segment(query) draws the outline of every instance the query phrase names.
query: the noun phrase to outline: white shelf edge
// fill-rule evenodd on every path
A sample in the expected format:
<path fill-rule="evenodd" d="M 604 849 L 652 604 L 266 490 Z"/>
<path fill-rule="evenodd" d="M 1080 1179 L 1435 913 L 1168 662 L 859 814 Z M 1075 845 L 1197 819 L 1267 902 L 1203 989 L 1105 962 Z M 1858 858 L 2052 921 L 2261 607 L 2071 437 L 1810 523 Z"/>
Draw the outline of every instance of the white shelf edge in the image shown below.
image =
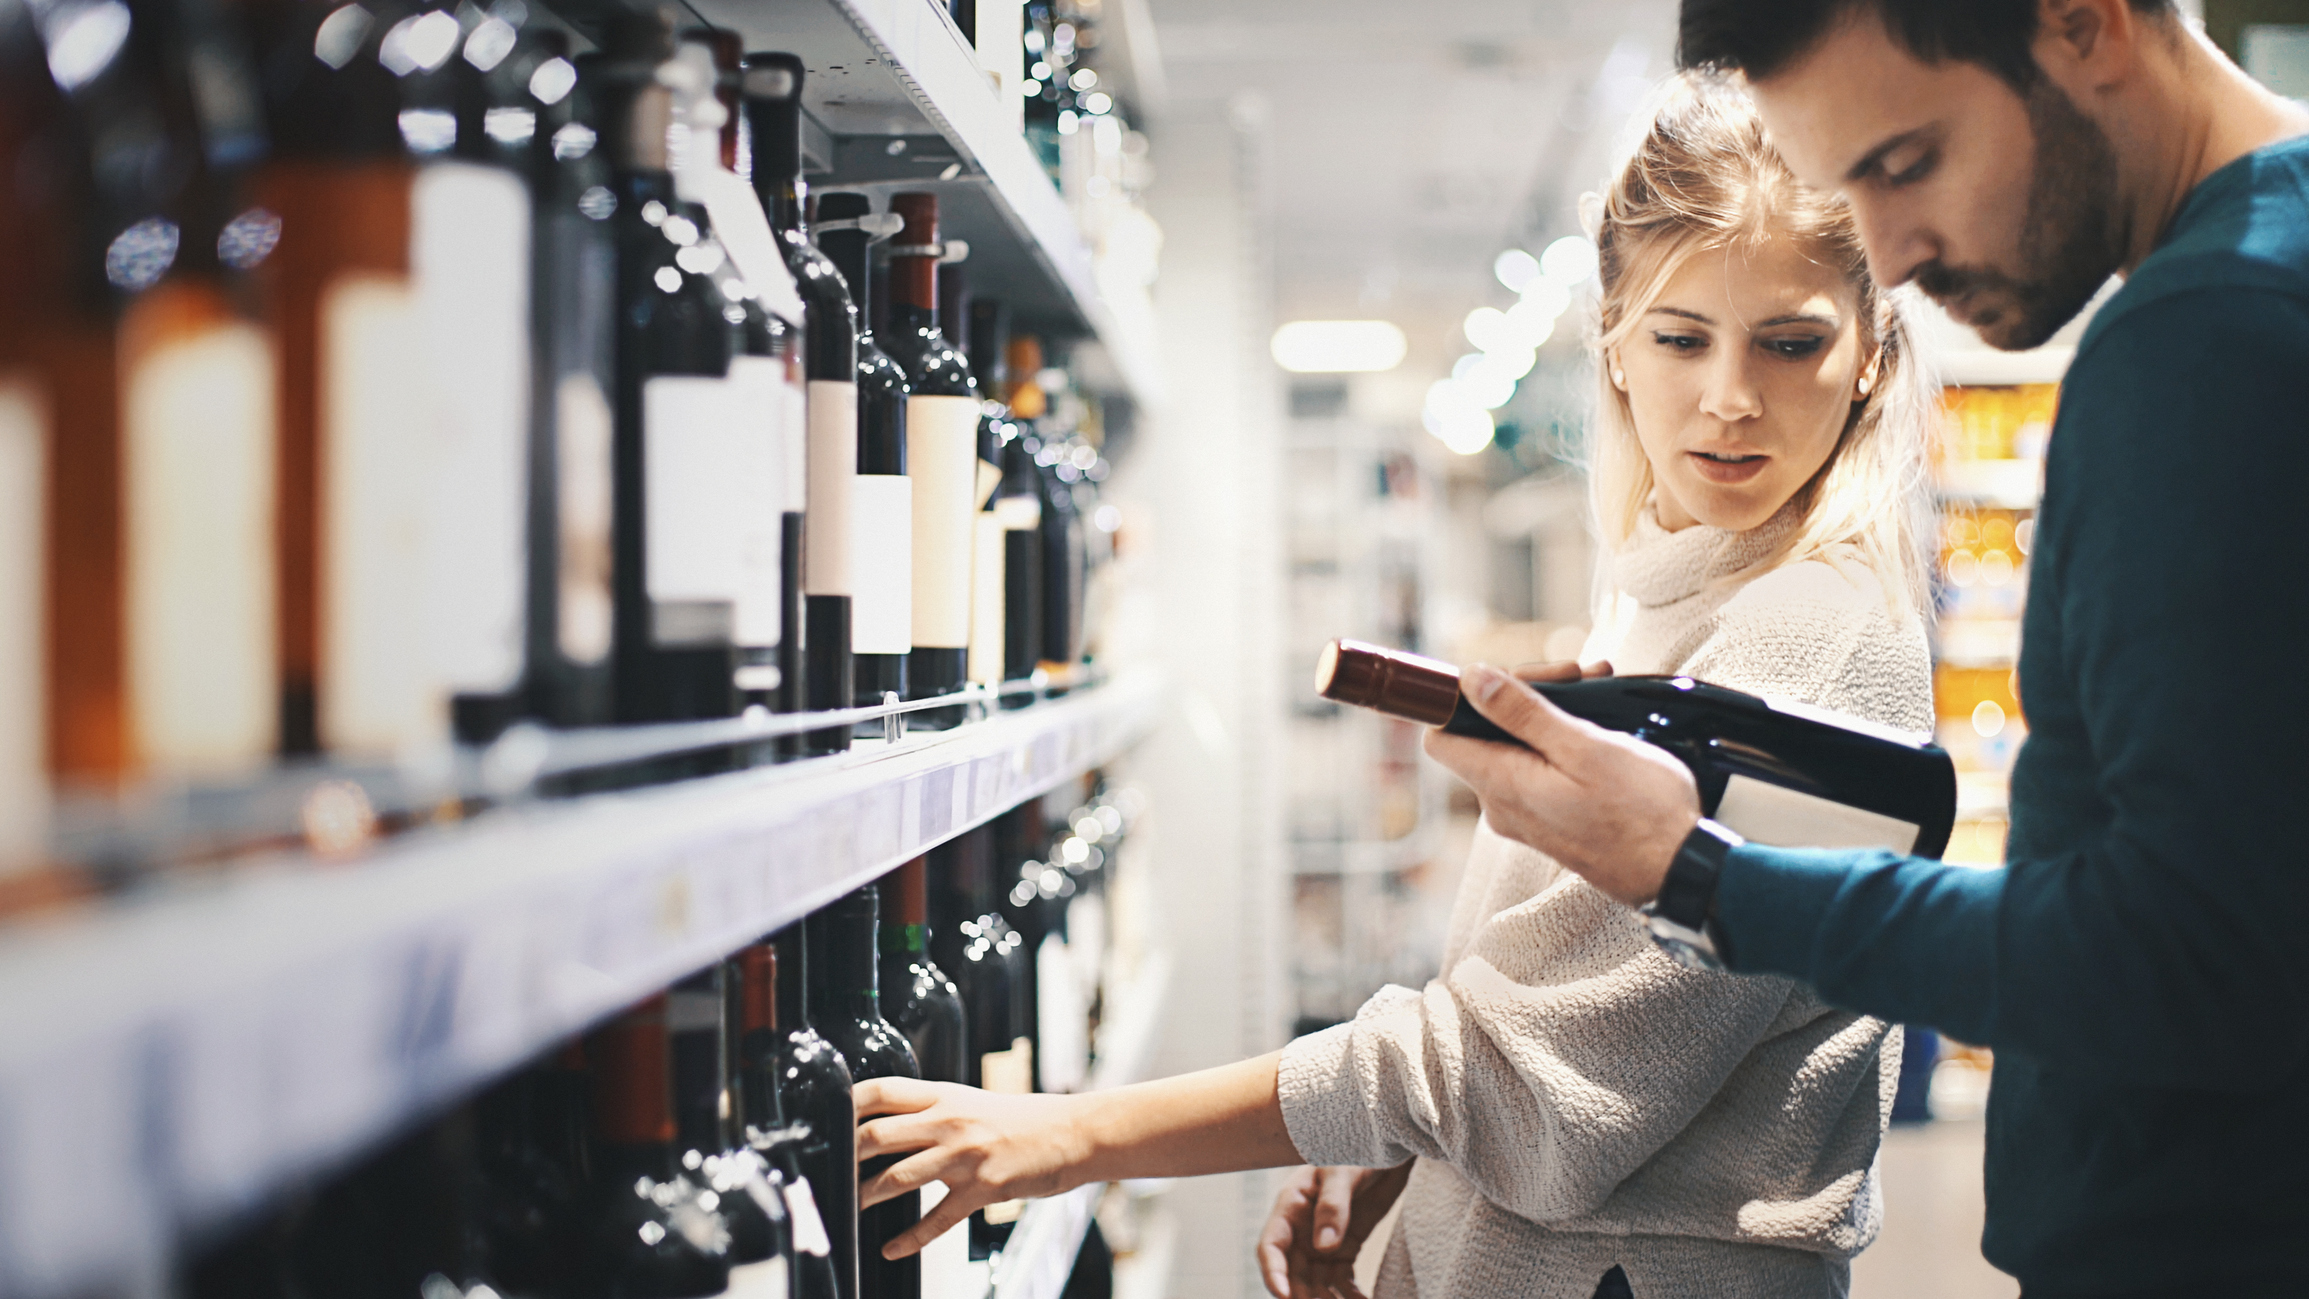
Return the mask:
<path fill-rule="evenodd" d="M 1023 240 L 1065 288 L 1137 401 L 1148 404 L 1158 391 L 1151 340 L 1126 335 L 1097 288 L 1091 251 L 1057 190 L 989 86 L 975 55 L 943 12 L 925 0 L 827 0 L 843 12 L 862 37 L 872 45 L 914 97 L 918 110 L 947 140 L 977 164 L 1002 201 L 998 205 Z"/>
<path fill-rule="evenodd" d="M 176 1239 L 255 1207 L 282 1184 L 354 1153 L 585 1026 L 952 836 L 1117 755 L 1153 726 L 1165 689 L 1154 675 L 1126 676 L 1076 696 L 887 748 L 648 789 L 517 808 L 396 841 L 359 864 L 333 868 L 290 859 L 249 863 L 227 877 L 46 925 L 10 930 L 0 948 L 0 1261 L 0 1294 L 34 1296 L 102 1289 L 156 1268 Z M 101 1215 L 67 1187 L 105 1186 Z"/>

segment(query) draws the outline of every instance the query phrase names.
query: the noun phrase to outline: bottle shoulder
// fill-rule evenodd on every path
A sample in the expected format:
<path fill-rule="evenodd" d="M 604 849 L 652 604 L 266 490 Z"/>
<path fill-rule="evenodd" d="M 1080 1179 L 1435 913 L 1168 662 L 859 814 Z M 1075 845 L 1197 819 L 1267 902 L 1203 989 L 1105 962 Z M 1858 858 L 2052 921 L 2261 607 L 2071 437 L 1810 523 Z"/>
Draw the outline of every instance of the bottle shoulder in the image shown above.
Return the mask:
<path fill-rule="evenodd" d="M 906 371 L 886 352 L 879 347 L 872 334 L 860 334 L 859 339 L 858 362 L 858 384 L 861 392 L 872 392 L 899 397 L 910 395 L 912 390 Z"/>

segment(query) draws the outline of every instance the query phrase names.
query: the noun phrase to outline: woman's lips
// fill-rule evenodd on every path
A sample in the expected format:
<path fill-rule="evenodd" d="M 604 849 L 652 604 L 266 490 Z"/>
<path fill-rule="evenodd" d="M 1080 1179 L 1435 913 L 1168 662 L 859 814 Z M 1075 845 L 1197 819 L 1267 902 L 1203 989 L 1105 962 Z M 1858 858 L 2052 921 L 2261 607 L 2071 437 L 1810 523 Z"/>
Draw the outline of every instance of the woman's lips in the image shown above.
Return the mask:
<path fill-rule="evenodd" d="M 1768 463 L 1768 457 L 1760 454 L 1738 454 L 1691 452 L 1686 455 L 1699 474 L 1710 482 L 1727 485 L 1745 483 L 1761 473 Z"/>

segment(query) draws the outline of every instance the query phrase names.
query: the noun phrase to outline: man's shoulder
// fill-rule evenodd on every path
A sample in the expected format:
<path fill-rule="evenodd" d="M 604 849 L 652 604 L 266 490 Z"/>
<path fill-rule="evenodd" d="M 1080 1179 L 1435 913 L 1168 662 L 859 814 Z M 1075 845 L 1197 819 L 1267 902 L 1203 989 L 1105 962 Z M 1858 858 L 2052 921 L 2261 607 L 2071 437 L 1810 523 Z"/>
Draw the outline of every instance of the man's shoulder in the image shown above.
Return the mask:
<path fill-rule="evenodd" d="M 2184 327 L 2172 318 L 2192 313 L 2167 309 L 2172 299 L 2207 294 L 2225 302 L 2245 319 L 2309 305 L 2309 136 L 2247 155 L 2207 180 L 2178 215 L 2174 233 L 2140 265 L 2096 316 L 2080 344 L 2080 354 L 2111 331 Z"/>

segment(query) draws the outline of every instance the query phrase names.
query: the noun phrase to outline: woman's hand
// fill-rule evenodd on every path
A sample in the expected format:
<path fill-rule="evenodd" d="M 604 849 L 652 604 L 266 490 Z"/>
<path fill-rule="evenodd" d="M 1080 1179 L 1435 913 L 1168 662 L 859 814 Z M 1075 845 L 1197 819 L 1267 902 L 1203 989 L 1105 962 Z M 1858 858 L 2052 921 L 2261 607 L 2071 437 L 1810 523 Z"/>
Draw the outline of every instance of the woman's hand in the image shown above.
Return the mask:
<path fill-rule="evenodd" d="M 1257 1257 L 1262 1279 L 1275 1299 L 1364 1299 L 1352 1276 L 1357 1256 L 1373 1229 L 1395 1202 L 1407 1182 L 1412 1165 L 1407 1162 L 1395 1168 L 1314 1167 L 1297 1169 L 1286 1183 L 1258 1240 Z"/>
<path fill-rule="evenodd" d="M 897 1258 L 915 1253 L 976 1210 L 1007 1200 L 1055 1195 L 1092 1179 L 1079 1172 L 1087 1164 L 1091 1146 L 1079 1123 L 1080 1101 L 1072 1096 L 998 1094 L 954 1084 L 889 1078 L 861 1082 L 853 1091 L 857 1114 L 866 1121 L 857 1132 L 859 1161 L 916 1151 L 861 1187 L 862 1209 L 919 1189 L 933 1181 L 944 1182 L 948 1194 L 915 1225 L 883 1246 L 884 1257 Z"/>

